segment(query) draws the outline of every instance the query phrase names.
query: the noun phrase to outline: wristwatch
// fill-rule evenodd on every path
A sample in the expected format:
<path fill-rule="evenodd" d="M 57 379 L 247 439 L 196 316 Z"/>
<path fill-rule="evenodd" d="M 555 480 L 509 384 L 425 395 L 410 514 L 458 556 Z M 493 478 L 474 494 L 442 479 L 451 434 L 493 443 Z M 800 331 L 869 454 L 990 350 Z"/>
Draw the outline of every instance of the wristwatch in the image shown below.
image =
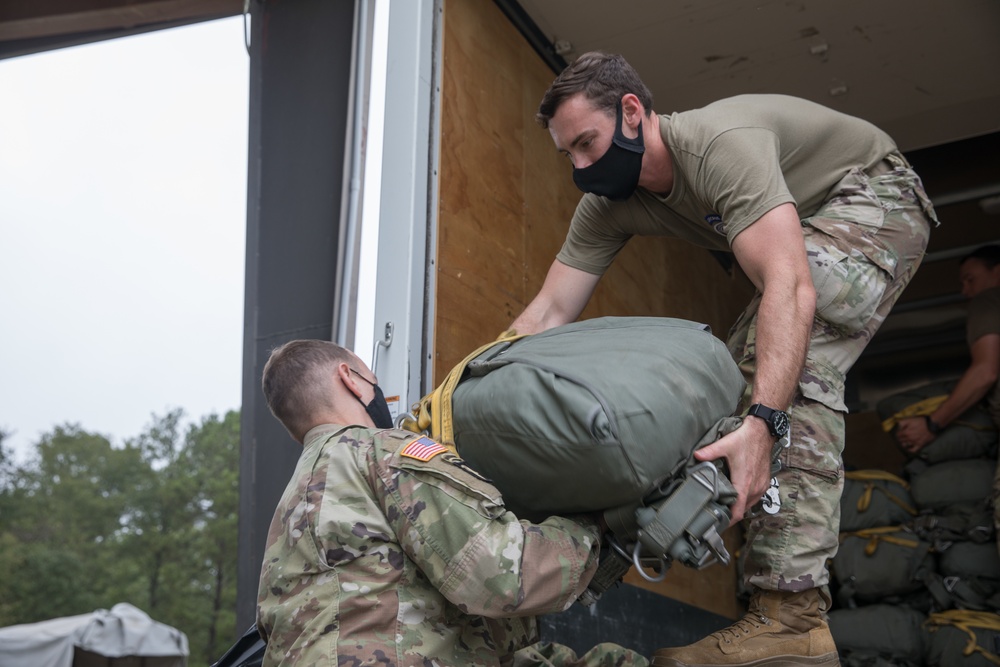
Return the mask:
<path fill-rule="evenodd" d="M 933 435 L 938 435 L 943 428 L 938 424 L 932 420 L 930 415 L 924 417 L 926 424 L 927 430 Z"/>
<path fill-rule="evenodd" d="M 789 419 L 786 412 L 768 407 L 761 404 L 752 404 L 748 411 L 748 416 L 753 416 L 762 419 L 767 423 L 769 431 L 774 437 L 779 438 L 787 434 L 789 430 Z"/>

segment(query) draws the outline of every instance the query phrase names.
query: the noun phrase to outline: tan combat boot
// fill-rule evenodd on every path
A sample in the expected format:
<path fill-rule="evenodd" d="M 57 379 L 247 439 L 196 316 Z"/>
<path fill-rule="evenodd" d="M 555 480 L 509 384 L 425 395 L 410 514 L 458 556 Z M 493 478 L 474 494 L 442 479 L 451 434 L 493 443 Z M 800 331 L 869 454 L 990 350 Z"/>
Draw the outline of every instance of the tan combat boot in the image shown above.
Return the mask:
<path fill-rule="evenodd" d="M 840 665 L 836 648 L 824 614 L 829 605 L 829 598 L 817 588 L 797 593 L 759 590 L 751 597 L 748 613 L 733 625 L 686 647 L 661 649 L 655 652 L 651 664 L 655 667 L 722 667 L 735 665 L 758 667 L 793 667 L 805 665 L 816 667 L 836 667 Z"/>

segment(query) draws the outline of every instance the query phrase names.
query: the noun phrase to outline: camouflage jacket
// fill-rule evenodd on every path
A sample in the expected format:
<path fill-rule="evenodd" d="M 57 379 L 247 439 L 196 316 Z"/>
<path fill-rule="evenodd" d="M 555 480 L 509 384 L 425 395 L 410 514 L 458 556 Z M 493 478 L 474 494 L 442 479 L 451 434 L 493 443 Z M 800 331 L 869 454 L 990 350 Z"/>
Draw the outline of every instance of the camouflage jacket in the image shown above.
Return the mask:
<path fill-rule="evenodd" d="M 467 467 L 460 458 L 431 440 L 405 431 L 323 425 L 306 434 L 304 450 L 271 522 L 260 580 L 257 615 L 259 630 L 268 642 L 264 665 L 315 665 L 450 666 L 511 664 L 513 652 L 538 640 L 534 615 L 566 610 L 585 588 L 597 564 L 599 530 L 595 524 L 553 516 L 539 525 L 521 521 L 505 509 L 499 492 L 489 481 Z"/>

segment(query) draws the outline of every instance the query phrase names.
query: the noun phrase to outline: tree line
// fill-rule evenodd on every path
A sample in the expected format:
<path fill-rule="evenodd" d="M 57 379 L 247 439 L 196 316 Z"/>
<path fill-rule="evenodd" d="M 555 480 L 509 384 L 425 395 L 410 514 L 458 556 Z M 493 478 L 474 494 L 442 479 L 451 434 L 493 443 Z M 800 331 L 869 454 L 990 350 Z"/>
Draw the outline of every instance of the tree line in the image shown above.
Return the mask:
<path fill-rule="evenodd" d="M 106 437 L 67 423 L 42 436 L 27 463 L 16 463 L 0 432 L 0 574 L 0 627 L 108 609 L 118 602 L 129 602 L 155 619 L 184 631 L 190 641 L 190 664 L 209 664 L 219 658 L 237 637 L 236 612 L 239 411 L 209 416 L 182 429 L 183 411 L 154 417 L 143 433 L 114 447 Z"/>

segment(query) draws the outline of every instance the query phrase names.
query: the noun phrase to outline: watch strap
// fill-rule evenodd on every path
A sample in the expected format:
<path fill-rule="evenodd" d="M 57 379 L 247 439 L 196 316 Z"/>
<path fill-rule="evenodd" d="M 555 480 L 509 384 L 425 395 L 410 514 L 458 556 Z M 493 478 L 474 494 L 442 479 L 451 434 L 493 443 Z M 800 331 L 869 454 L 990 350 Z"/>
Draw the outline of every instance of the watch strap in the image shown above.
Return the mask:
<path fill-rule="evenodd" d="M 938 424 L 928 415 L 924 417 L 927 429 L 933 436 L 939 434 L 943 427 Z"/>
<path fill-rule="evenodd" d="M 757 403 L 750 406 L 747 412 L 748 416 L 753 416 L 761 419 L 765 421 L 771 434 L 776 437 L 780 437 L 787 433 L 787 415 L 784 411 L 769 407 L 762 404 Z M 780 421 L 784 422 L 785 427 L 780 433 L 776 426 L 776 421 Z M 784 417 L 782 421 L 780 416 Z"/>

